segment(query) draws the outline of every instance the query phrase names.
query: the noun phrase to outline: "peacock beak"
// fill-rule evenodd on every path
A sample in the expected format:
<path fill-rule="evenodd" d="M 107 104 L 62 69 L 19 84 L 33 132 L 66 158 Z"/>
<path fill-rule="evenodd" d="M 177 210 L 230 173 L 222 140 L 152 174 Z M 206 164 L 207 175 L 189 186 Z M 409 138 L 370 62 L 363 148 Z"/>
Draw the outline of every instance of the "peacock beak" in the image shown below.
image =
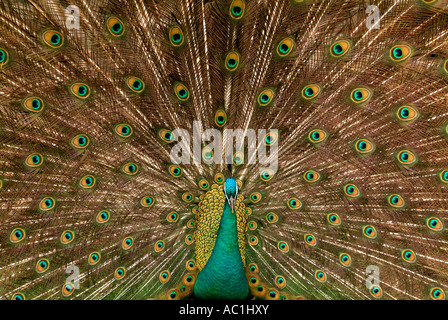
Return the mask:
<path fill-rule="evenodd" d="M 234 213 L 235 203 L 236 197 L 232 197 L 232 196 L 229 198 L 227 198 L 229 205 L 231 209 L 232 213 Z"/>

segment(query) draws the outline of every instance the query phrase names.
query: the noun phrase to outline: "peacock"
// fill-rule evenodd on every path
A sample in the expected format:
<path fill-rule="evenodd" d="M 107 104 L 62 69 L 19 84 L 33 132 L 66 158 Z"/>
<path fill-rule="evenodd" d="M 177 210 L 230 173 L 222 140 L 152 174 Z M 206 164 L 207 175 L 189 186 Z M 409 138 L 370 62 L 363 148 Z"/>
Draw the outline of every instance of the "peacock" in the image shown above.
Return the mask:
<path fill-rule="evenodd" d="M 447 0 L 177 0 L 1 0 L 0 9 L 0 300 L 80 299 L 169 300 L 190 299 L 213 300 L 324 300 L 412 299 L 445 300 L 448 290 L 448 143 L 448 4 Z"/>

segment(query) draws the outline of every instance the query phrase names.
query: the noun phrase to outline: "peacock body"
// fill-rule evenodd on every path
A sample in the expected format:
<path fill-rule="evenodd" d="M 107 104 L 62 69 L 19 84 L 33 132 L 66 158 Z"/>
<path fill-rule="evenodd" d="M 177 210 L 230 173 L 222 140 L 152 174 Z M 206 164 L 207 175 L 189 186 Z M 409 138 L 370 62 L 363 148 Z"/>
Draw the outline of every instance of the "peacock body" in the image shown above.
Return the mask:
<path fill-rule="evenodd" d="M 448 3 L 444 0 L 428 1 L 284 0 L 90 0 L 2 0 L 0 7 L 0 299 L 375 299 L 445 299 L 448 288 L 448 243 L 445 225 L 448 220 L 448 106 Z"/>

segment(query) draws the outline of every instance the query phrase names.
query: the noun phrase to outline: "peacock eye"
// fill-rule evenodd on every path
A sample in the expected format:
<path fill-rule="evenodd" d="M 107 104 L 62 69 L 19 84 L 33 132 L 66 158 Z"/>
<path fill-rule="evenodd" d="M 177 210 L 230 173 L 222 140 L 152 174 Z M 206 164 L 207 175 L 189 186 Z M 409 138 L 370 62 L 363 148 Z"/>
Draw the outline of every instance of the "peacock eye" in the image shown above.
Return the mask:
<path fill-rule="evenodd" d="M 179 214 L 177 212 L 173 211 L 173 212 L 168 213 L 166 217 L 166 220 L 169 222 L 173 223 L 178 221 L 179 219 Z"/>
<path fill-rule="evenodd" d="M 412 263 L 416 262 L 416 256 L 413 250 L 409 249 L 404 249 L 406 250 L 402 250 L 402 254 L 401 255 L 403 260 L 408 263 Z"/>
<path fill-rule="evenodd" d="M 134 240 L 133 237 L 129 236 L 125 238 L 124 238 L 122 242 L 122 249 L 126 250 L 130 249 L 133 245 L 134 244 Z"/>
<path fill-rule="evenodd" d="M 396 156 L 398 161 L 402 164 L 408 166 L 415 164 L 417 161 L 418 160 L 416 155 L 412 152 L 408 150 L 402 150 Z"/>
<path fill-rule="evenodd" d="M 277 44 L 277 54 L 281 57 L 287 57 L 293 50 L 295 42 L 294 41 L 292 37 L 288 37 L 279 42 L 281 43 Z"/>
<path fill-rule="evenodd" d="M 227 123 L 227 115 L 225 110 L 223 109 L 218 109 L 215 114 L 215 123 L 217 126 L 221 128 L 222 127 Z"/>
<path fill-rule="evenodd" d="M 114 127 L 114 131 L 119 137 L 126 138 L 130 137 L 133 133 L 133 131 L 132 127 L 128 124 L 119 124 Z"/>
<path fill-rule="evenodd" d="M 110 212 L 106 210 L 101 210 L 96 216 L 96 222 L 100 224 L 102 224 L 107 223 L 110 219 Z"/>
<path fill-rule="evenodd" d="M 156 242 L 154 248 L 156 252 L 160 252 L 161 251 L 165 248 L 165 244 L 163 240 L 160 240 Z"/>
<path fill-rule="evenodd" d="M 0 66 L 3 66 L 7 64 L 9 60 L 9 54 L 7 50 L 2 48 L 0 48 Z"/>
<path fill-rule="evenodd" d="M 233 19 L 238 20 L 242 18 L 244 14 L 245 10 L 245 1 L 243 0 L 233 0 L 230 6 L 230 15 Z"/>
<path fill-rule="evenodd" d="M 264 89 L 259 95 L 257 101 L 258 99 L 258 102 L 259 106 L 263 107 L 267 106 L 273 101 L 275 94 L 274 90 L 267 88 L 269 89 Z"/>
<path fill-rule="evenodd" d="M 278 248 L 280 252 L 285 253 L 289 252 L 289 245 L 284 241 L 279 241 L 277 245 L 277 249 Z"/>
<path fill-rule="evenodd" d="M 346 253 L 342 253 L 339 256 L 339 260 L 340 262 L 343 266 L 347 267 L 351 266 L 352 262 L 350 255 Z"/>
<path fill-rule="evenodd" d="M 266 219 L 268 223 L 274 223 L 278 222 L 279 218 L 278 215 L 272 212 L 271 212 L 266 215 Z"/>
<path fill-rule="evenodd" d="M 249 243 L 251 246 L 255 246 L 258 245 L 259 241 L 257 236 L 250 236 L 249 239 Z"/>
<path fill-rule="evenodd" d="M 361 194 L 360 190 L 359 189 L 356 185 L 352 184 L 346 184 L 343 189 L 346 196 L 353 198 L 359 197 Z"/>
<path fill-rule="evenodd" d="M 88 259 L 88 264 L 92 266 L 98 264 L 101 259 L 101 254 L 99 252 L 95 251 L 95 252 L 90 253 Z"/>
<path fill-rule="evenodd" d="M 192 235 L 188 234 L 189 235 L 186 235 L 185 239 L 185 243 L 188 245 L 190 245 L 194 243 L 194 237 Z"/>
<path fill-rule="evenodd" d="M 398 109 L 395 114 L 398 119 L 399 120 L 403 122 L 410 122 L 417 119 L 419 117 L 419 113 L 417 109 L 414 107 L 410 105 L 405 105 L 407 106 L 402 106 L 399 108 Z"/>
<path fill-rule="evenodd" d="M 60 240 L 62 244 L 67 244 L 72 243 L 75 237 L 74 232 L 70 230 L 65 230 L 61 235 Z"/>
<path fill-rule="evenodd" d="M 382 289 L 380 289 L 382 288 L 376 285 L 375 285 L 371 287 L 369 291 L 372 296 L 376 298 L 381 298 L 383 293 Z"/>
<path fill-rule="evenodd" d="M 348 53 L 351 47 L 351 43 L 347 40 L 339 40 L 332 44 L 330 48 L 330 54 L 333 56 L 338 58 L 343 56 Z"/>
<path fill-rule="evenodd" d="M 306 182 L 314 183 L 315 182 L 319 180 L 320 180 L 321 176 L 317 171 L 311 170 L 309 170 L 305 172 L 303 176 Z"/>
<path fill-rule="evenodd" d="M 124 173 L 131 176 L 137 174 L 139 170 L 139 169 L 138 165 L 132 162 L 130 163 L 126 163 L 128 164 L 123 165 L 121 169 L 123 173 Z"/>
<path fill-rule="evenodd" d="M 130 76 L 126 78 L 125 82 L 127 86 L 127 88 L 136 93 L 140 93 L 144 91 L 145 87 L 145 85 L 142 79 L 134 76 Z"/>
<path fill-rule="evenodd" d="M 82 188 L 89 189 L 94 187 L 96 182 L 96 178 L 92 175 L 88 175 L 84 176 L 80 179 L 79 184 Z"/>
<path fill-rule="evenodd" d="M 50 265 L 50 264 L 48 259 L 43 258 L 43 259 L 38 260 L 36 266 L 36 271 L 39 273 L 43 273 L 47 271 L 49 269 Z"/>
<path fill-rule="evenodd" d="M 253 263 L 249 264 L 249 270 L 253 273 L 258 273 L 259 271 L 257 264 Z"/>
<path fill-rule="evenodd" d="M 256 230 L 258 226 L 257 222 L 253 221 L 250 221 L 248 224 L 248 229 L 252 231 Z"/>
<path fill-rule="evenodd" d="M 31 153 L 25 160 L 25 165 L 26 165 L 31 168 L 35 168 L 40 167 L 43 163 L 44 159 L 42 155 L 39 153 Z"/>
<path fill-rule="evenodd" d="M 47 211 L 51 210 L 55 207 L 56 201 L 51 197 L 46 197 L 42 199 L 39 204 L 39 209 L 42 211 Z"/>
<path fill-rule="evenodd" d="M 315 279 L 320 282 L 322 283 L 326 282 L 327 278 L 327 276 L 325 272 L 321 270 L 316 270 L 315 273 Z"/>
<path fill-rule="evenodd" d="M 177 140 L 174 134 L 171 130 L 165 129 L 161 129 L 159 130 L 158 131 L 158 136 L 162 141 L 167 143 L 171 143 Z"/>
<path fill-rule="evenodd" d="M 252 203 L 254 203 L 254 204 L 259 202 L 262 198 L 262 196 L 260 192 L 252 192 L 254 193 L 250 194 L 249 198 Z"/>
<path fill-rule="evenodd" d="M 110 16 L 106 21 L 106 26 L 111 35 L 115 37 L 119 37 L 123 35 L 125 31 L 125 27 L 122 21 L 118 18 L 114 16 Z"/>
<path fill-rule="evenodd" d="M 285 287 L 286 285 L 286 281 L 285 277 L 281 276 L 276 276 L 274 282 L 276 286 L 280 289 L 286 288 Z"/>
<path fill-rule="evenodd" d="M 65 284 L 64 284 L 62 288 L 62 293 L 64 297 L 68 297 L 72 295 L 73 294 L 75 289 L 74 288 L 73 284 L 69 283 Z"/>
<path fill-rule="evenodd" d="M 217 173 L 214 178 L 215 182 L 219 184 L 222 184 L 224 180 L 224 175 L 221 173 Z"/>
<path fill-rule="evenodd" d="M 364 226 L 362 230 L 364 236 L 370 239 L 376 239 L 377 237 L 377 232 L 375 227 L 371 225 L 366 225 L 368 226 Z"/>
<path fill-rule="evenodd" d="M 12 300 L 24 300 L 26 299 L 24 294 L 19 292 L 19 293 L 14 294 L 11 299 Z"/>
<path fill-rule="evenodd" d="M 299 199 L 295 198 L 292 198 L 287 201 L 287 206 L 292 210 L 297 210 L 301 208 L 303 204 L 302 203 Z"/>
<path fill-rule="evenodd" d="M 305 234 L 304 237 L 305 243 L 311 246 L 316 246 L 317 242 L 317 241 L 314 235 L 310 234 Z"/>
<path fill-rule="evenodd" d="M 388 197 L 387 199 L 390 206 L 397 208 L 401 208 L 405 206 L 405 202 L 402 196 L 401 196 L 397 194 L 393 194 L 389 196 Z"/>
<path fill-rule="evenodd" d="M 79 134 L 71 139 L 70 143 L 74 148 L 82 150 L 87 148 L 88 147 L 90 143 L 90 139 L 86 135 L 82 134 Z"/>
<path fill-rule="evenodd" d="M 341 224 L 341 220 L 338 214 L 336 213 L 329 213 L 327 216 L 327 220 L 331 225 L 335 226 L 339 226 Z"/>
<path fill-rule="evenodd" d="M 22 105 L 25 110 L 30 112 L 33 113 L 38 113 L 42 111 L 45 107 L 45 105 L 44 101 L 40 98 L 36 96 L 31 96 L 33 97 L 29 97 L 23 100 Z"/>
<path fill-rule="evenodd" d="M 159 277 L 159 281 L 163 284 L 167 283 L 170 279 L 170 272 L 167 270 L 162 270 L 164 271 L 160 272 Z"/>
<path fill-rule="evenodd" d="M 225 61 L 225 66 L 228 71 L 234 71 L 238 68 L 240 60 L 240 56 L 238 52 L 232 51 L 227 54 Z"/>
<path fill-rule="evenodd" d="M 320 85 L 316 84 L 310 84 L 312 85 L 305 86 L 302 90 L 302 97 L 307 100 L 311 100 L 314 99 L 321 93 L 322 89 Z"/>
<path fill-rule="evenodd" d="M 406 45 L 395 45 L 397 46 L 393 46 L 390 50 L 389 57 L 395 62 L 401 62 L 407 60 L 412 54 L 412 49 L 410 46 Z"/>
<path fill-rule="evenodd" d="M 196 269 L 196 265 L 194 260 L 188 260 L 186 263 L 186 269 L 189 271 L 195 271 Z"/>
<path fill-rule="evenodd" d="M 44 43 L 44 44 L 51 48 L 59 48 L 63 45 L 64 41 L 64 39 L 61 33 L 57 31 L 53 30 L 48 30 L 42 33 L 42 39 Z"/>
<path fill-rule="evenodd" d="M 357 104 L 361 104 L 366 102 L 371 98 L 372 94 L 371 90 L 366 88 L 360 87 L 361 88 L 356 88 L 353 90 L 352 91 L 350 97 L 353 102 Z"/>
<path fill-rule="evenodd" d="M 430 290 L 430 297 L 434 300 L 444 300 L 445 298 L 445 293 L 442 288 L 436 287 L 435 287 Z"/>
<path fill-rule="evenodd" d="M 433 231 L 439 232 L 444 230 L 443 225 L 443 224 L 441 220 L 439 218 L 435 217 L 430 217 L 432 218 L 427 219 L 426 223 L 428 228 Z"/>
<path fill-rule="evenodd" d="M 321 129 L 314 129 L 309 132 L 308 137 L 309 141 L 315 144 L 318 144 L 326 140 L 328 136 L 327 132 Z"/>
<path fill-rule="evenodd" d="M 26 234 L 24 229 L 20 228 L 15 228 L 10 234 L 10 241 L 15 244 L 20 242 L 24 240 Z"/>
<path fill-rule="evenodd" d="M 120 280 L 125 276 L 126 272 L 126 271 L 124 267 L 119 267 L 115 270 L 114 275 L 114 276 L 116 280 Z"/>
<path fill-rule="evenodd" d="M 77 82 L 77 83 L 72 84 L 69 88 L 70 93 L 74 95 L 76 98 L 84 100 L 86 99 L 90 96 L 91 92 L 90 87 L 86 84 L 81 82 Z"/>
<path fill-rule="evenodd" d="M 236 166 L 238 166 L 244 163 L 244 154 L 241 152 L 236 152 L 234 156 L 233 157 L 233 164 Z"/>
<path fill-rule="evenodd" d="M 265 182 L 267 182 L 273 179 L 274 175 L 274 171 L 270 169 L 265 169 L 267 170 L 263 170 L 260 174 L 260 179 Z"/>
<path fill-rule="evenodd" d="M 182 194 L 182 200 L 188 203 L 192 202 L 194 199 L 194 198 L 193 194 L 189 192 L 186 192 Z"/>
<path fill-rule="evenodd" d="M 198 183 L 199 188 L 204 191 L 209 189 L 209 184 L 207 180 L 205 179 L 200 179 Z"/>
<path fill-rule="evenodd" d="M 366 139 L 360 139 L 356 141 L 355 146 L 357 152 L 361 154 L 367 154 L 372 153 L 375 149 L 375 145 L 370 140 Z"/>
<path fill-rule="evenodd" d="M 209 164 L 213 163 L 214 155 L 214 153 L 212 149 L 208 147 L 204 147 L 202 151 L 202 159 L 203 159 L 205 163 Z"/>
<path fill-rule="evenodd" d="M 179 82 L 176 82 L 174 86 L 174 91 L 176 96 L 180 101 L 185 102 L 189 100 L 190 96 L 190 95 L 189 91 L 185 85 Z"/>
<path fill-rule="evenodd" d="M 181 47 L 184 42 L 184 35 L 182 30 L 179 25 L 178 27 L 176 24 L 176 26 L 172 26 L 169 30 L 169 37 L 171 45 L 175 47 Z"/>
<path fill-rule="evenodd" d="M 167 292 L 167 296 L 168 300 L 178 300 L 179 298 L 179 294 L 177 290 L 173 289 Z"/>

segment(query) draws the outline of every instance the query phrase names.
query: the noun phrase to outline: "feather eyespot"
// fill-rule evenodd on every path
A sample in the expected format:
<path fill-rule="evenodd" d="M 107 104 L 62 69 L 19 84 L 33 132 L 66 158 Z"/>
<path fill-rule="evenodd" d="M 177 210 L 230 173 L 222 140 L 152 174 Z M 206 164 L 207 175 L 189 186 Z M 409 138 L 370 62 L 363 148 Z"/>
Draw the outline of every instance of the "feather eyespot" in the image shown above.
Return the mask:
<path fill-rule="evenodd" d="M 410 122 L 416 120 L 419 116 L 419 111 L 413 106 L 409 105 L 405 105 L 398 108 L 395 114 L 398 119 L 399 120 L 403 122 Z"/>
<path fill-rule="evenodd" d="M 227 54 L 225 61 L 225 66 L 228 71 L 234 71 L 238 68 L 240 60 L 240 56 L 238 52 L 232 51 Z"/>
<path fill-rule="evenodd" d="M 178 290 L 174 289 L 172 289 L 167 292 L 167 299 L 170 300 L 179 300 L 180 298 L 180 296 Z"/>
<path fill-rule="evenodd" d="M 367 154 L 371 153 L 375 150 L 375 146 L 374 143 L 367 139 L 360 139 L 355 142 L 355 148 L 358 153 L 363 154 Z"/>
<path fill-rule="evenodd" d="M 75 237 L 75 236 L 74 232 L 70 230 L 67 230 L 61 233 L 60 240 L 62 244 L 68 244 L 74 241 Z"/>
<path fill-rule="evenodd" d="M 313 84 L 306 86 L 302 89 L 302 93 L 301 94 L 304 99 L 309 100 L 315 99 L 321 92 L 322 90 L 321 86 L 317 84 Z"/>
<path fill-rule="evenodd" d="M 278 222 L 279 218 L 278 215 L 272 212 L 271 212 L 267 214 L 266 217 L 267 222 L 272 224 Z"/>
<path fill-rule="evenodd" d="M 121 166 L 123 167 L 121 169 L 124 174 L 132 176 L 135 175 L 139 172 L 139 168 L 138 165 L 132 162 L 131 162 Z"/>
<path fill-rule="evenodd" d="M 9 60 L 9 54 L 7 50 L 2 48 L 0 48 L 0 66 L 3 66 L 7 64 Z"/>
<path fill-rule="evenodd" d="M 124 267 L 119 267 L 115 270 L 114 275 L 114 276 L 116 280 L 120 280 L 123 279 L 126 273 L 126 271 Z"/>
<path fill-rule="evenodd" d="M 257 236 L 250 236 L 248 241 L 251 246 L 255 246 L 258 245 L 259 241 Z"/>
<path fill-rule="evenodd" d="M 314 129 L 309 132 L 308 137 L 309 141 L 315 144 L 318 144 L 326 140 L 328 136 L 327 132 L 321 129 Z"/>
<path fill-rule="evenodd" d="M 95 251 L 95 252 L 90 253 L 88 259 L 88 264 L 92 266 L 96 265 L 101 259 L 101 254 L 99 252 Z"/>
<path fill-rule="evenodd" d="M 260 107 L 264 107 L 267 106 L 273 101 L 275 94 L 274 90 L 269 88 L 264 90 L 258 95 L 258 96 L 257 100 Z"/>
<path fill-rule="evenodd" d="M 19 292 L 19 293 L 14 294 L 11 298 L 11 300 L 26 300 L 26 299 L 24 294 Z"/>
<path fill-rule="evenodd" d="M 327 280 L 327 276 L 325 272 L 321 270 L 316 270 L 314 275 L 316 280 L 322 283 L 326 282 Z"/>
<path fill-rule="evenodd" d="M 90 189 L 94 187 L 96 183 L 96 178 L 92 175 L 86 175 L 82 177 L 79 182 L 80 187 L 87 189 Z"/>
<path fill-rule="evenodd" d="M 343 189 L 346 196 L 353 198 L 356 198 L 361 196 L 361 193 L 359 189 L 356 185 L 352 184 L 346 184 Z"/>
<path fill-rule="evenodd" d="M 47 211 L 52 210 L 55 206 L 56 202 L 54 198 L 50 197 L 46 197 L 42 199 L 39 204 L 39 209 L 42 211 Z"/>
<path fill-rule="evenodd" d="M 217 126 L 221 128 L 224 127 L 227 122 L 227 115 L 225 110 L 223 109 L 218 109 L 215 114 L 215 123 Z"/>
<path fill-rule="evenodd" d="M 176 138 L 173 132 L 173 131 L 166 129 L 161 129 L 159 130 L 158 131 L 158 135 L 160 139 L 164 142 L 168 143 L 172 143 L 172 142 L 176 141 Z"/>
<path fill-rule="evenodd" d="M 172 26 L 169 30 L 169 37 L 171 45 L 175 47 L 181 47 L 184 42 L 184 35 L 182 30 L 179 26 L 175 25 L 177 26 Z"/>
<path fill-rule="evenodd" d="M 339 215 L 336 213 L 331 213 L 327 214 L 327 220 L 330 224 L 334 226 L 338 226 L 341 225 L 342 222 Z"/>
<path fill-rule="evenodd" d="M 32 153 L 25 159 L 25 163 L 28 167 L 35 168 L 39 167 L 43 164 L 44 160 L 43 156 L 39 153 Z"/>
<path fill-rule="evenodd" d="M 9 238 L 11 242 L 12 243 L 16 244 L 24 240 L 26 235 L 25 230 L 21 228 L 15 228 L 10 234 L 10 238 Z"/>
<path fill-rule="evenodd" d="M 176 96 L 181 102 L 185 102 L 189 100 L 190 96 L 190 94 L 188 88 L 183 84 L 179 82 L 177 82 L 174 86 L 174 91 Z"/>
<path fill-rule="evenodd" d="M 163 284 L 167 283 L 170 279 L 170 272 L 167 270 L 163 270 L 165 271 L 160 272 L 159 277 L 159 281 Z"/>
<path fill-rule="evenodd" d="M 317 240 L 315 236 L 311 234 L 305 234 L 304 237 L 305 243 L 311 246 L 316 246 L 317 244 Z"/>
<path fill-rule="evenodd" d="M 370 288 L 370 290 L 369 291 L 372 296 L 376 298 L 381 298 L 383 294 L 382 288 L 380 286 L 374 285 Z"/>
<path fill-rule="evenodd" d="M 353 89 L 350 95 L 350 99 L 355 103 L 357 104 L 361 104 L 366 102 L 371 98 L 372 94 L 371 90 L 366 88 L 361 87 Z"/>
<path fill-rule="evenodd" d="M 284 253 L 288 253 L 289 251 L 289 245 L 284 241 L 280 241 L 277 243 L 277 247 L 280 252 Z"/>
<path fill-rule="evenodd" d="M 130 137 L 133 133 L 133 129 L 132 128 L 129 124 L 126 124 L 122 123 L 124 124 L 119 124 L 114 127 L 114 131 L 118 136 L 122 138 L 126 138 Z"/>
<path fill-rule="evenodd" d="M 64 297 L 68 297 L 72 295 L 73 294 L 75 289 L 73 284 L 71 283 L 66 283 L 68 284 L 64 284 L 62 288 L 62 294 Z"/>
<path fill-rule="evenodd" d="M 193 286 L 196 280 L 196 276 L 193 274 L 188 274 L 186 275 L 185 275 L 183 279 L 183 283 L 187 286 Z"/>
<path fill-rule="evenodd" d="M 276 132 L 271 132 L 266 134 L 263 140 L 263 144 L 267 146 L 271 146 L 275 144 L 278 140 L 278 133 Z"/>
<path fill-rule="evenodd" d="M 165 247 L 165 242 L 162 240 L 160 240 L 156 242 L 154 248 L 155 251 L 158 252 L 162 251 Z"/>
<path fill-rule="evenodd" d="M 153 206 L 155 202 L 154 198 L 150 196 L 145 196 L 140 200 L 140 204 L 142 207 L 149 208 Z"/>
<path fill-rule="evenodd" d="M 282 289 L 286 287 L 286 278 L 282 276 L 278 275 L 279 276 L 276 276 L 274 280 L 274 284 L 280 289 Z"/>
<path fill-rule="evenodd" d="M 110 220 L 110 216 L 111 216 L 110 212 L 106 210 L 101 210 L 96 216 L 96 222 L 100 224 L 104 224 L 108 222 Z"/>
<path fill-rule="evenodd" d="M 90 96 L 91 92 L 90 87 L 86 84 L 81 82 L 77 82 L 77 83 L 72 84 L 69 89 L 69 90 L 75 97 L 83 100 L 87 99 Z"/>
<path fill-rule="evenodd" d="M 396 157 L 400 164 L 408 166 L 415 164 L 417 161 L 418 160 L 416 155 L 411 151 L 407 150 L 403 150 L 399 152 Z"/>
<path fill-rule="evenodd" d="M 242 18 L 244 14 L 245 10 L 245 1 L 243 0 L 233 0 L 230 6 L 230 10 L 229 11 L 230 15 L 233 19 L 238 20 Z"/>
<path fill-rule="evenodd" d="M 90 142 L 90 140 L 88 136 L 84 134 L 79 134 L 72 138 L 70 142 L 71 146 L 75 147 L 74 148 L 82 150 L 87 148 L 89 146 Z"/>
<path fill-rule="evenodd" d="M 401 196 L 397 194 L 393 194 L 389 196 L 388 196 L 387 200 L 388 200 L 389 205 L 396 208 L 402 208 L 405 206 L 405 202 L 402 196 Z"/>
<path fill-rule="evenodd" d="M 106 21 L 106 25 L 107 29 L 111 35 L 115 37 L 119 37 L 123 35 L 125 31 L 125 27 L 123 22 L 118 18 L 114 16 L 110 16 Z"/>
<path fill-rule="evenodd" d="M 223 174 L 221 173 L 217 173 L 214 178 L 214 179 L 216 183 L 221 184 L 224 182 L 224 178 L 225 178 Z"/>
<path fill-rule="evenodd" d="M 49 268 L 50 267 L 50 263 L 48 259 L 43 258 L 39 260 L 38 260 L 36 264 L 36 270 L 38 273 L 42 273 L 46 272 Z"/>
<path fill-rule="evenodd" d="M 194 243 L 194 237 L 192 235 L 188 234 L 189 235 L 186 235 L 185 239 L 185 243 L 188 245 L 190 245 Z"/>
<path fill-rule="evenodd" d="M 195 220 L 194 219 L 190 219 L 187 223 L 187 228 L 191 228 L 190 229 L 194 228 L 195 224 Z"/>
<path fill-rule="evenodd" d="M 443 69 L 445 73 L 448 73 L 448 59 L 444 61 L 443 65 Z"/>
<path fill-rule="evenodd" d="M 341 253 L 339 256 L 339 260 L 342 265 L 346 267 L 347 267 L 351 266 L 352 262 L 352 260 L 349 254 L 345 253 Z"/>
<path fill-rule="evenodd" d="M 378 235 L 375 227 L 371 225 L 367 225 L 363 227 L 362 230 L 364 236 L 370 239 L 376 239 Z"/>
<path fill-rule="evenodd" d="M 318 181 L 319 180 L 320 180 L 321 175 L 317 171 L 311 170 L 309 170 L 304 173 L 303 177 L 306 182 L 313 183 Z"/>
<path fill-rule="evenodd" d="M 31 96 L 23 100 L 22 105 L 25 110 L 30 112 L 33 113 L 38 113 L 42 111 L 45 107 L 45 104 L 43 100 L 39 97 L 35 96 Z"/>
<path fill-rule="evenodd" d="M 445 298 L 445 293 L 443 289 L 438 287 L 435 287 L 430 290 L 430 297 L 434 300 L 444 300 Z"/>
<path fill-rule="evenodd" d="M 209 164 L 213 163 L 214 158 L 214 154 L 213 149 L 212 149 L 208 147 L 204 147 L 202 150 L 202 158 L 204 162 L 204 163 Z"/>
<path fill-rule="evenodd" d="M 134 76 L 130 76 L 126 78 L 125 82 L 128 88 L 129 89 L 134 92 L 137 93 L 141 93 L 143 92 L 145 88 L 145 84 L 142 79 Z"/>
<path fill-rule="evenodd" d="M 194 199 L 194 195 L 190 192 L 186 192 L 182 194 L 182 199 L 184 202 L 191 203 Z"/>
<path fill-rule="evenodd" d="M 166 217 L 166 220 L 169 222 L 174 223 L 178 221 L 179 219 L 179 214 L 177 212 L 173 211 L 169 213 L 168 213 Z"/>
<path fill-rule="evenodd" d="M 259 202 L 262 198 L 262 196 L 260 192 L 253 192 L 249 197 L 250 201 L 254 204 Z"/>
<path fill-rule="evenodd" d="M 406 250 L 402 250 L 401 255 L 403 260 L 408 263 L 415 263 L 416 261 L 416 256 L 414 251 L 410 249 L 404 249 Z"/>
<path fill-rule="evenodd" d="M 430 230 L 438 232 L 443 231 L 444 227 L 442 222 L 439 218 L 435 217 L 429 217 L 426 222 L 427 226 Z"/>
<path fill-rule="evenodd" d="M 248 216 L 252 215 L 252 209 L 251 208 L 247 208 L 246 206 L 245 214 Z"/>
<path fill-rule="evenodd" d="M 303 204 L 299 199 L 295 198 L 292 198 L 288 200 L 287 203 L 288 208 L 292 210 L 297 210 L 301 208 Z"/>
<path fill-rule="evenodd" d="M 48 47 L 56 49 L 56 48 L 60 48 L 64 43 L 64 39 L 63 35 L 59 31 L 51 30 L 47 30 L 42 33 L 42 39 L 45 45 L 49 46 Z"/>
<path fill-rule="evenodd" d="M 346 40 L 340 40 L 333 43 L 330 48 L 330 53 L 333 57 L 337 57 L 338 58 L 342 57 L 348 53 L 351 47 L 351 45 L 350 41 Z"/>
<path fill-rule="evenodd" d="M 244 154 L 241 152 L 236 152 L 234 156 L 233 157 L 233 164 L 236 166 L 238 166 L 244 163 Z"/>
<path fill-rule="evenodd" d="M 251 265 L 250 263 L 248 267 L 250 271 L 250 272 L 254 273 L 258 273 L 259 271 L 258 267 L 256 263 L 251 263 Z"/>
<path fill-rule="evenodd" d="M 281 57 L 287 57 L 293 50 L 295 43 L 292 37 L 288 37 L 280 41 L 280 42 L 277 46 L 277 54 Z"/>
<path fill-rule="evenodd" d="M 412 54 L 412 49 L 410 46 L 406 45 L 397 45 L 395 46 L 391 47 L 389 55 L 393 62 L 401 62 L 407 60 Z"/>
<path fill-rule="evenodd" d="M 186 263 L 186 269 L 189 271 L 195 271 L 197 267 L 195 261 L 193 260 L 188 260 Z"/>
<path fill-rule="evenodd" d="M 250 287 L 255 287 L 259 285 L 259 280 L 258 276 L 254 275 L 252 276 L 248 279 L 248 283 Z"/>
<path fill-rule="evenodd" d="M 249 221 L 247 227 L 248 225 L 248 229 L 252 231 L 256 230 L 258 226 L 257 222 L 255 221 Z"/>
<path fill-rule="evenodd" d="M 270 289 L 266 296 L 267 301 L 268 300 L 278 300 L 279 298 L 279 292 L 277 290 L 273 289 Z"/>
<path fill-rule="evenodd" d="M 202 190 L 204 190 L 204 191 L 209 189 L 209 184 L 207 180 L 205 179 L 201 179 L 198 183 L 199 188 Z"/>
<path fill-rule="evenodd" d="M 267 182 L 273 179 L 274 175 L 274 171 L 270 169 L 264 169 L 260 174 L 260 179 L 265 182 Z"/>
<path fill-rule="evenodd" d="M 129 236 L 125 238 L 124 238 L 122 242 L 122 248 L 123 250 L 127 250 L 131 248 L 134 244 L 134 240 L 133 237 Z"/>

